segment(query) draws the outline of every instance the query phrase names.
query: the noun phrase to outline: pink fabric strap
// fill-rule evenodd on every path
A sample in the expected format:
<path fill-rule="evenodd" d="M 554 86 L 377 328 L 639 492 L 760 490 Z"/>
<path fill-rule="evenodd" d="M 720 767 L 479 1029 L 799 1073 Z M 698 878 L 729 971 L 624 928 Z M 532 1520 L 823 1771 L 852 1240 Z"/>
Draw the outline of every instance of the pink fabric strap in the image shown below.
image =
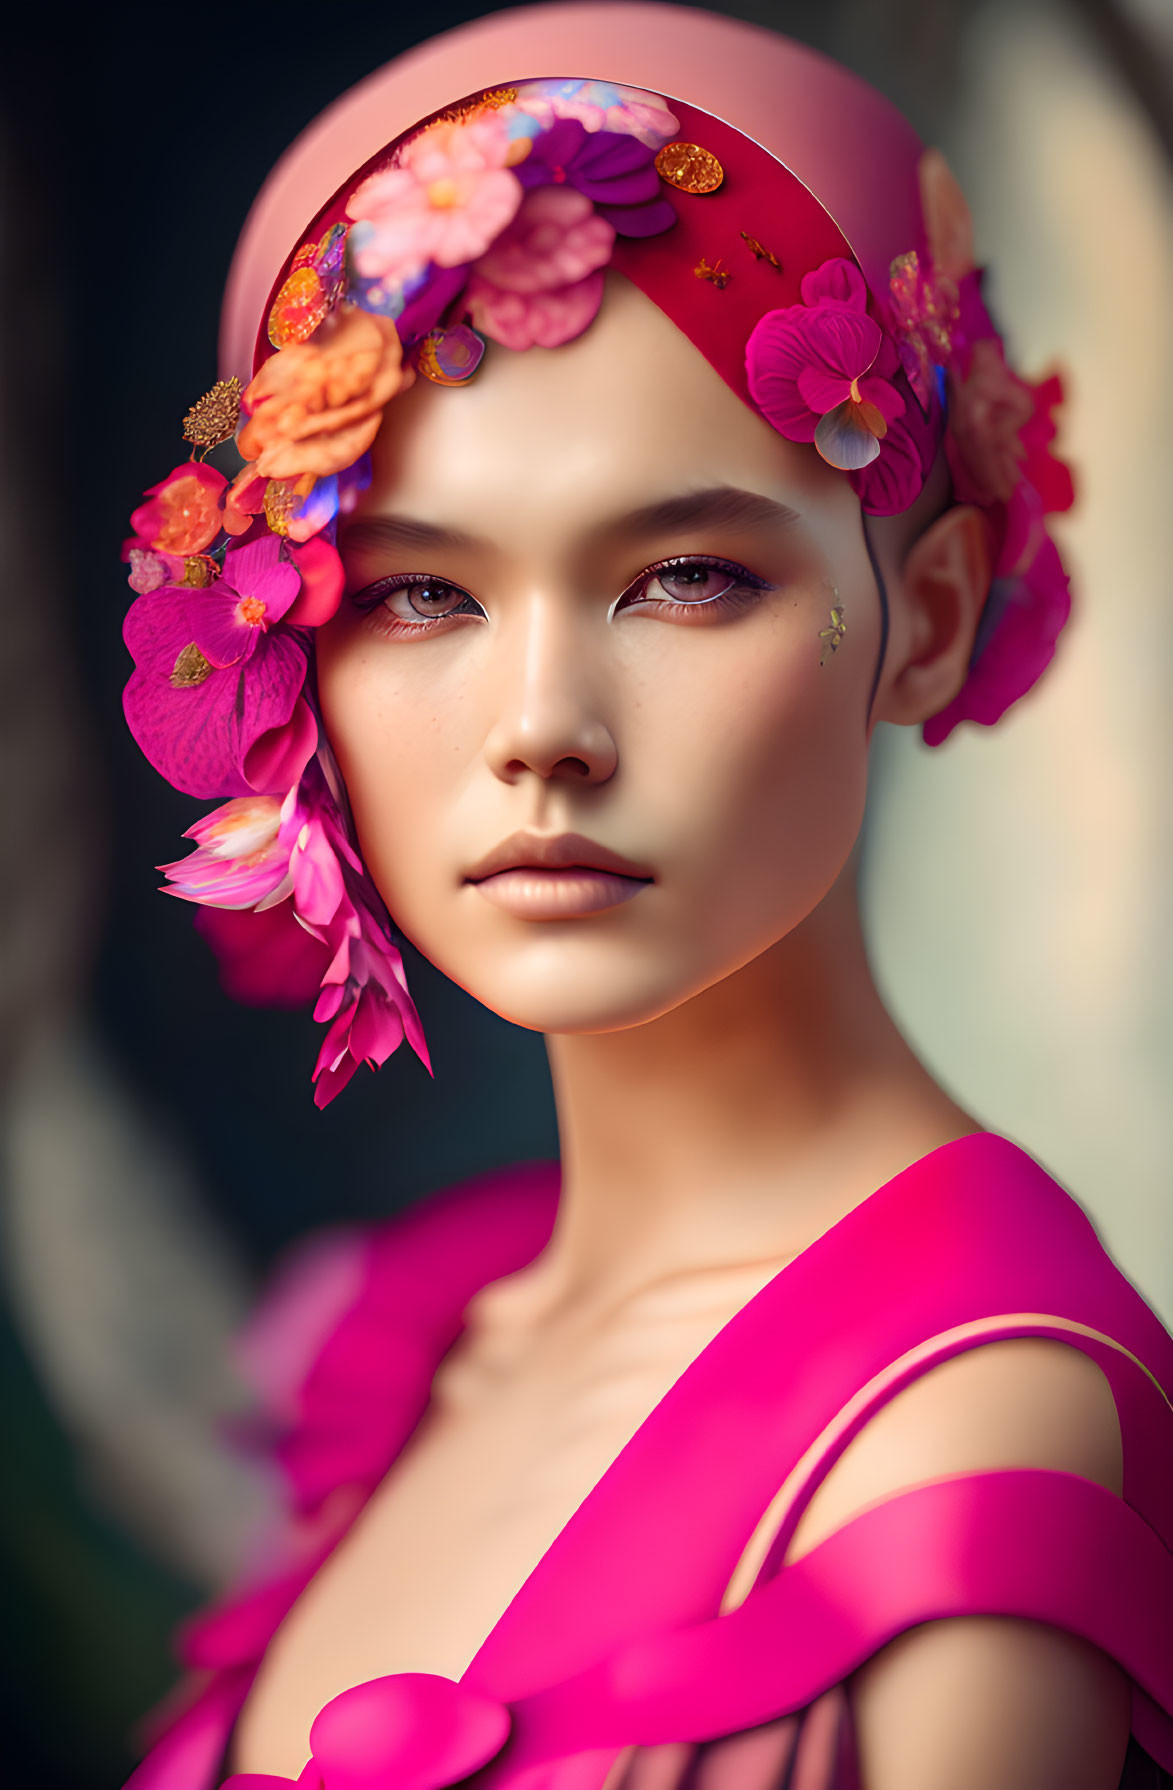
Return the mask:
<path fill-rule="evenodd" d="M 511 1772 L 549 1758 L 605 1747 L 699 1740 L 751 1727 L 804 1707 L 898 1635 L 921 1622 L 972 1615 L 1011 1616 L 1056 1626 L 1099 1647 L 1122 1667 L 1135 1686 L 1134 1732 L 1165 1769 L 1173 1768 L 1173 1559 L 1150 1527 L 1123 1501 L 1091 1481 L 1059 1471 L 1014 1469 L 941 1480 L 909 1490 L 865 1511 L 723 1616 L 627 1645 L 600 1665 L 513 1705 L 514 1738 L 506 1754 Z"/>

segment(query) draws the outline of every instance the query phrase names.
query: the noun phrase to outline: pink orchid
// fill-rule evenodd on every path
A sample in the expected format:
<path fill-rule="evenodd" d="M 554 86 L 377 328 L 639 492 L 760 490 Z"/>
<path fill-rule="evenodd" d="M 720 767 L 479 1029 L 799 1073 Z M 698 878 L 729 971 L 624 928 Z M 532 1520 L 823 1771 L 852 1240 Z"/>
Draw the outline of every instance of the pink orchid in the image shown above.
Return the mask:
<path fill-rule="evenodd" d="M 163 891 L 192 902 L 224 908 L 262 910 L 284 899 L 293 888 L 288 847 L 279 839 L 282 805 L 275 797 L 253 796 L 232 799 L 190 827 L 183 837 L 194 839 L 198 848 L 183 859 L 159 867 L 169 880 Z"/>
<path fill-rule="evenodd" d="M 768 421 L 788 440 L 813 443 L 824 459 L 841 470 L 859 472 L 877 457 L 890 424 L 904 415 L 905 402 L 886 376 L 897 371 L 898 357 L 890 341 L 867 311 L 867 287 L 857 267 L 845 259 L 833 258 L 803 279 L 801 303 L 767 313 L 753 329 L 746 347 L 746 370 L 751 397 Z"/>
<path fill-rule="evenodd" d="M 197 598 L 191 609 L 194 642 L 209 663 L 220 670 L 250 659 L 263 633 L 280 621 L 297 597 L 301 581 L 296 567 L 283 558 L 282 538 L 272 534 L 227 551 L 221 577 Z"/>
<path fill-rule="evenodd" d="M 396 166 L 368 177 L 347 203 L 347 213 L 355 224 L 350 247 L 358 274 L 389 286 L 403 283 L 430 263 L 447 268 L 470 262 L 483 252 L 516 214 L 523 190 L 507 166 L 511 138 L 499 114 L 489 111 L 475 117 L 431 126 L 404 148 Z"/>
<path fill-rule="evenodd" d="M 136 664 L 124 694 L 124 709 L 131 732 L 151 764 L 180 791 L 204 798 L 284 793 L 298 777 L 317 745 L 317 725 L 302 695 L 308 668 L 308 651 L 304 636 L 287 627 L 258 632 L 251 655 L 228 668 L 216 668 L 195 642 L 200 606 L 208 601 L 209 591 L 164 587 L 135 601 L 126 617 L 123 636 Z"/>

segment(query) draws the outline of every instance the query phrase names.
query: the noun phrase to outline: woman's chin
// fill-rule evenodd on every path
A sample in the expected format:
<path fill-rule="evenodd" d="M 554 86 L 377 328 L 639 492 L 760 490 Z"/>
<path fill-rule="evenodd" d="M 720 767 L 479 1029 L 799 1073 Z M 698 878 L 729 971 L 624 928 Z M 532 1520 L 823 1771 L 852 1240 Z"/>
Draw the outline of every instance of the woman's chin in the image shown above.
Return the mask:
<path fill-rule="evenodd" d="M 483 1005 L 515 1025 L 544 1034 L 596 1034 L 633 1028 L 658 1018 L 695 994 L 710 979 L 699 973 L 696 962 L 671 962 L 669 953 L 656 954 L 616 945 L 604 950 L 576 948 L 573 943 L 548 940 L 516 951 L 495 953 L 491 962 L 472 962 L 423 952 L 450 978 Z"/>

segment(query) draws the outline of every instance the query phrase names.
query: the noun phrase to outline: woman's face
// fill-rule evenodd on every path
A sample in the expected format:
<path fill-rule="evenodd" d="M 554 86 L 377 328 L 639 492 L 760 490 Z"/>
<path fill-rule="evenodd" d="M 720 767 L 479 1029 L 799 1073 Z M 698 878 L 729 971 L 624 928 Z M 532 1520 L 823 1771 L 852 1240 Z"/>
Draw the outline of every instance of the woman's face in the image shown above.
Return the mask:
<path fill-rule="evenodd" d="M 493 345 L 469 387 L 441 388 L 422 378 L 391 405 L 374 450 L 374 481 L 339 538 L 349 581 L 339 615 L 317 637 L 322 717 L 348 789 L 364 859 L 398 927 L 444 972 L 490 1008 L 521 1025 L 549 1032 L 609 1031 L 655 1018 L 741 967 L 791 931 L 821 901 L 843 866 L 858 833 L 865 801 L 868 699 L 878 650 L 879 608 L 856 499 L 845 479 L 751 413 L 661 312 L 629 283 L 611 274 L 600 317 L 575 343 L 517 354 Z"/>

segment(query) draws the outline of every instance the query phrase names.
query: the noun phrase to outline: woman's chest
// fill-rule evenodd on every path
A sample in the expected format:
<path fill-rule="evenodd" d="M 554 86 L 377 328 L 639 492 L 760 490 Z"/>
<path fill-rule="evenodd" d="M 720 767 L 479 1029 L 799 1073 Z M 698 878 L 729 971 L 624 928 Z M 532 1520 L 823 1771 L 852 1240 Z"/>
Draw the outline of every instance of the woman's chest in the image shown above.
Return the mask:
<path fill-rule="evenodd" d="M 499 1348 L 457 1350 L 437 1375 L 429 1414 L 349 1532 L 301 1596 L 270 1645 L 236 1729 L 233 1768 L 296 1776 L 307 1759 L 309 1726 L 325 1702 L 356 1684 L 397 1672 L 429 1672 L 459 1679 L 532 1573 L 654 1408 L 730 1315 L 730 1304 L 693 1303 L 636 1316 L 594 1342 L 566 1337 L 538 1358 L 520 1363 Z"/>

